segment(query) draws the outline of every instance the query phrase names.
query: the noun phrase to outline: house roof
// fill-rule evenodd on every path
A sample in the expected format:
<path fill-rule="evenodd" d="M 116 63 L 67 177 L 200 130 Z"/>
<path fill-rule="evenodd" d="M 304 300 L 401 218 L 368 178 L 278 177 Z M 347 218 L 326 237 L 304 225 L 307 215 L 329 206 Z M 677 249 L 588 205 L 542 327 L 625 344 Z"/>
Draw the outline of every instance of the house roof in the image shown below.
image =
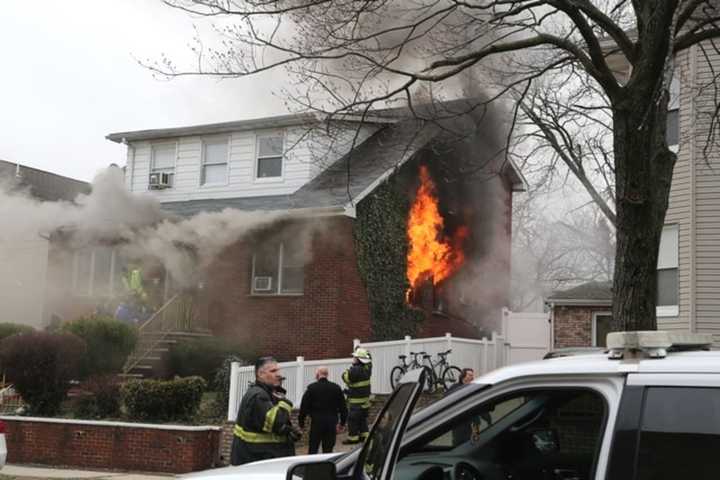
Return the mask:
<path fill-rule="evenodd" d="M 19 189 L 28 189 L 30 194 L 37 199 L 45 201 L 72 201 L 81 193 L 89 194 L 91 187 L 89 183 L 49 172 L 11 162 L 0 160 L 0 181 L 10 181 L 12 186 Z"/>
<path fill-rule="evenodd" d="M 555 291 L 547 298 L 547 302 L 557 305 L 575 305 L 579 306 L 586 305 L 596 305 L 603 306 L 612 304 L 612 281 L 598 282 L 594 281 L 585 283 L 573 288 L 565 290 Z"/>
<path fill-rule="evenodd" d="M 108 134 L 106 138 L 117 143 L 180 137 L 198 135 L 211 135 L 239 131 L 256 130 L 270 128 L 281 128 L 323 122 L 322 116 L 314 113 L 299 113 L 286 115 L 266 117 L 255 119 L 178 127 L 120 132 Z M 334 118 L 340 121 L 357 122 L 380 124 L 392 123 L 396 120 L 390 116 L 385 117 L 374 115 L 362 117 L 358 115 L 341 115 Z"/>

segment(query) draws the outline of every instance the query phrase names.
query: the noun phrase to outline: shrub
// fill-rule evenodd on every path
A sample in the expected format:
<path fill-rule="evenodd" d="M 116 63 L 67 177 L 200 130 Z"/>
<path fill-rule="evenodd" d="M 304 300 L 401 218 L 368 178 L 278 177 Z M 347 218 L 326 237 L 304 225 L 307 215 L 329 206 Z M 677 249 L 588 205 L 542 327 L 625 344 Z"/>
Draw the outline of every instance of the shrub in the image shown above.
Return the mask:
<path fill-rule="evenodd" d="M 225 358 L 231 355 L 235 355 L 247 358 L 248 352 L 244 352 L 244 348 L 226 340 L 215 338 L 200 338 L 180 342 L 171 346 L 166 358 L 166 377 L 181 376 L 179 377 L 199 376 L 205 379 L 207 383 L 211 385 Z"/>
<path fill-rule="evenodd" d="M 89 393 L 78 398 L 74 407 L 74 413 L 77 418 L 99 418 L 118 417 L 120 414 L 120 386 L 115 375 L 102 375 L 92 377 L 85 382 L 83 388 Z"/>
<path fill-rule="evenodd" d="M 176 421 L 190 419 L 196 412 L 202 399 L 203 393 L 207 385 L 204 379 L 200 377 L 189 377 L 166 381 L 158 380 L 137 380 L 126 383 L 121 389 L 123 402 L 128 415 L 132 420 L 155 421 Z"/>
<path fill-rule="evenodd" d="M 16 334 L 23 334 L 32 333 L 36 330 L 34 328 L 28 325 L 19 324 L 13 323 L 0 323 L 0 340 Z"/>
<path fill-rule="evenodd" d="M 132 327 L 107 316 L 93 316 L 83 317 L 63 325 L 62 331 L 76 335 L 84 340 L 87 346 L 87 354 L 82 364 L 80 373 L 82 378 L 87 378 L 91 376 L 116 373 L 120 371 L 128 357 L 133 351 L 137 343 L 138 337 L 136 330 Z"/>
<path fill-rule="evenodd" d="M 246 361 L 236 355 L 230 355 L 224 359 L 221 366 L 217 371 L 214 380 L 214 387 L 217 392 L 214 408 L 213 408 L 215 416 L 222 417 L 226 415 L 229 401 L 230 384 L 231 374 L 231 365 L 233 362 L 237 362 L 241 365 L 247 365 Z"/>
<path fill-rule="evenodd" d="M 0 361 L 9 380 L 14 383 L 16 389 L 29 406 L 32 413 L 40 415 L 52 415 L 57 412 L 69 389 L 69 381 L 76 377 L 79 371 L 80 362 L 86 351 L 84 340 L 70 334 L 53 334 L 37 332 L 7 337 L 0 342 Z"/>

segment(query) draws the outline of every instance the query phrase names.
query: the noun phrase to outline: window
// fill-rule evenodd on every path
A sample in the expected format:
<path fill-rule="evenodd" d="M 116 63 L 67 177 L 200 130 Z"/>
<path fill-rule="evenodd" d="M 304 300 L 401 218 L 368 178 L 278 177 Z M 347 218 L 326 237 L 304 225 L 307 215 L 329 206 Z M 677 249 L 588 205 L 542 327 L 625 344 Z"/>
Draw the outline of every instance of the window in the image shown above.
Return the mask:
<path fill-rule="evenodd" d="M 479 471 L 467 478 L 491 478 L 538 479 L 549 478 L 547 472 L 562 472 L 562 476 L 550 476 L 554 478 L 571 478 L 588 479 L 592 478 L 600 448 L 606 413 L 605 402 L 599 394 L 588 389 L 568 388 L 528 390 L 511 394 L 492 400 L 464 413 L 411 446 L 408 454 L 398 463 L 396 477 L 404 479 L 403 469 L 411 471 L 414 466 L 424 462 L 456 464 L 463 459 Z"/>
<path fill-rule="evenodd" d="M 176 145 L 174 144 L 158 144 L 152 146 L 152 152 L 151 173 L 166 173 L 169 177 L 169 184 L 172 186 L 174 182 L 176 151 Z"/>
<path fill-rule="evenodd" d="M 666 140 L 669 147 L 675 151 L 677 151 L 679 142 L 679 107 L 680 85 L 679 80 L 675 77 L 673 77 L 670 86 L 670 97 L 668 106 L 667 121 Z"/>
<path fill-rule="evenodd" d="M 611 312 L 594 312 L 592 320 L 593 322 L 592 328 L 593 336 L 593 346 L 600 347 L 606 347 L 606 342 L 607 334 L 611 332 L 611 321 L 612 319 Z"/>
<path fill-rule="evenodd" d="M 657 316 L 677 316 L 679 303 L 678 294 L 678 243 L 679 227 L 676 225 L 666 225 L 663 229 L 660 244 L 658 262 L 658 288 L 657 311 Z"/>
<path fill-rule="evenodd" d="M 716 454 L 720 448 L 720 389 L 710 388 L 651 387 L 647 389 L 643 413 L 637 462 L 637 480 L 689 478 L 695 480 L 716 479 L 720 470 L 720 457 Z"/>
<path fill-rule="evenodd" d="M 255 253 L 253 257 L 253 264 L 251 293 L 272 295 L 281 294 L 302 294 L 304 289 L 304 267 L 305 259 L 304 242 L 295 242 L 285 241 L 261 246 Z"/>
<path fill-rule="evenodd" d="M 78 295 L 89 296 L 97 295 L 102 296 L 110 296 L 119 286 L 117 278 L 118 268 L 115 250 L 110 247 L 97 247 L 75 251 L 73 263 L 74 263 L 72 283 L 74 292 Z"/>
<path fill-rule="evenodd" d="M 256 178 L 260 179 L 267 178 L 281 178 L 283 167 L 283 150 L 284 136 L 278 134 L 270 136 L 258 136 L 257 141 L 257 159 Z"/>
<path fill-rule="evenodd" d="M 218 139 L 203 140 L 202 164 L 201 181 L 201 185 L 222 184 L 227 183 L 228 173 L 228 138 L 220 138 Z"/>

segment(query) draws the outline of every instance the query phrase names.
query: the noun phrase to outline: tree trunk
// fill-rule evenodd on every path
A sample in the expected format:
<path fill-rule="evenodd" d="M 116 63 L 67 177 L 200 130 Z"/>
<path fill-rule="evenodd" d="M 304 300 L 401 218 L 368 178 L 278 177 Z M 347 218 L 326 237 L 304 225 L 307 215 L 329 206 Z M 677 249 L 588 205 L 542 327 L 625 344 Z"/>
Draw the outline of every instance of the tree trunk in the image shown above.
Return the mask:
<path fill-rule="evenodd" d="M 629 91 L 627 96 L 614 107 L 614 133 L 617 209 L 617 235 L 616 256 L 613 287 L 613 331 L 656 330 L 657 268 L 659 244 L 667 208 L 673 169 L 676 157 L 668 148 L 665 139 L 667 112 L 667 95 L 657 95 L 657 79 L 651 79 L 643 90 Z"/>

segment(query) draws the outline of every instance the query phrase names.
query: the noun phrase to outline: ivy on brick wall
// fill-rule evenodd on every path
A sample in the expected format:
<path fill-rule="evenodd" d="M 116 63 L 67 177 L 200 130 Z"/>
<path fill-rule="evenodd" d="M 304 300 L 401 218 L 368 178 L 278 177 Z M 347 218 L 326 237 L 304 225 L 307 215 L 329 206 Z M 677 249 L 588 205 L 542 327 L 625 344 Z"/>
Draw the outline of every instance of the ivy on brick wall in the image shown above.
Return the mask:
<path fill-rule="evenodd" d="M 406 220 L 410 205 L 405 188 L 393 177 L 358 204 L 354 233 L 360 274 L 365 283 L 369 299 L 373 340 L 399 339 L 406 335 L 415 335 L 419 323 L 425 318 L 422 312 L 407 306 L 405 299 L 408 283 L 406 277 L 406 259 L 407 253 Z"/>

